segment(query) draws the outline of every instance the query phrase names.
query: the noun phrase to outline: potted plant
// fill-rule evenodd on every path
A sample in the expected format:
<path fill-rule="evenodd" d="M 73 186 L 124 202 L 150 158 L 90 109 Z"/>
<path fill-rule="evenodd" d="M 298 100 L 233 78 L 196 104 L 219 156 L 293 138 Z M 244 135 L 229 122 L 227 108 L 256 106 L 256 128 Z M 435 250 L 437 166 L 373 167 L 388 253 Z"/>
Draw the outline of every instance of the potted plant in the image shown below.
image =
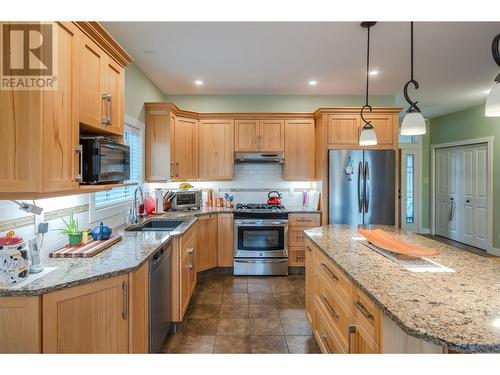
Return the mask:
<path fill-rule="evenodd" d="M 60 229 L 61 234 L 66 234 L 68 237 L 70 247 L 71 246 L 79 246 L 82 242 L 83 232 L 79 228 L 78 219 L 75 219 L 72 212 L 67 222 L 63 217 L 62 219 L 67 228 Z"/>

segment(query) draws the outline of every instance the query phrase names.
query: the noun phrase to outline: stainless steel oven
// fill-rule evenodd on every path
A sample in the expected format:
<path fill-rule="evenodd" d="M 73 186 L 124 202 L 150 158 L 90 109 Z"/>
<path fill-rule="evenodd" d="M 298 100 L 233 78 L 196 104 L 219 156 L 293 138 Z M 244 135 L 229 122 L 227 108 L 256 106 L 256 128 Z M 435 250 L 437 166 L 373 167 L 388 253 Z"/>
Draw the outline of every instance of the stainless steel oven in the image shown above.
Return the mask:
<path fill-rule="evenodd" d="M 284 275 L 288 274 L 288 213 L 241 213 L 235 212 L 234 229 L 234 275 Z"/>

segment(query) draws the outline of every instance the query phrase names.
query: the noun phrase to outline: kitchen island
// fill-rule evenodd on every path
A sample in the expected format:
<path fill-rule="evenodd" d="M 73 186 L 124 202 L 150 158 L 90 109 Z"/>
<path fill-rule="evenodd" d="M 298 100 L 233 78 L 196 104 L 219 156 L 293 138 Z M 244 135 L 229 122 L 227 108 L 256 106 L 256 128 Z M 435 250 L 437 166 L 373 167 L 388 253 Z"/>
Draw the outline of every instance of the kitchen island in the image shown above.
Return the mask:
<path fill-rule="evenodd" d="M 497 257 L 479 256 L 422 236 L 414 234 L 389 226 L 370 226 L 370 229 L 380 228 L 400 239 L 409 243 L 437 250 L 439 254 L 431 260 L 457 271 L 449 273 L 424 272 L 420 273 L 408 271 L 399 264 L 364 245 L 355 225 L 330 225 L 305 231 L 310 248 L 314 247 L 318 254 L 316 258 L 326 259 L 333 269 L 339 271 L 346 279 L 345 284 L 351 283 L 353 289 L 369 299 L 367 303 L 373 303 L 375 308 L 380 311 L 380 332 L 372 335 L 380 352 L 392 352 L 397 350 L 389 341 L 389 335 L 383 326 L 395 323 L 405 334 L 443 348 L 443 352 L 454 351 L 467 353 L 478 352 L 500 352 L 500 263 Z M 306 263 L 306 284 L 308 274 L 314 273 L 314 262 Z M 377 315 L 367 312 L 361 303 L 362 312 L 369 317 L 372 323 L 377 320 Z M 360 311 L 356 305 L 348 305 L 348 311 Z M 341 295 L 338 288 L 333 295 Z M 329 272 L 338 280 L 338 275 Z M 327 261 L 320 261 L 323 267 Z M 314 294 L 314 285 L 310 293 Z M 350 335 L 347 340 L 351 343 Z M 311 308 L 314 312 L 314 303 Z M 337 341 L 342 344 L 341 338 Z"/>

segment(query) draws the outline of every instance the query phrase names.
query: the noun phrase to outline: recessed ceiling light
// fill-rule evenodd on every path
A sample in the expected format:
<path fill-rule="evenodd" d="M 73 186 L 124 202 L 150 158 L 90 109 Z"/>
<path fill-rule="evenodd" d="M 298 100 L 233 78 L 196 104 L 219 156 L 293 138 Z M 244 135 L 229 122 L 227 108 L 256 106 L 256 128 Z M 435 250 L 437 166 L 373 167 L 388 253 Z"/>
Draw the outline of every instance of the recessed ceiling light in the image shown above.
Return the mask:
<path fill-rule="evenodd" d="M 378 75 L 379 72 L 377 70 L 373 70 L 368 73 L 373 76 Z"/>
<path fill-rule="evenodd" d="M 309 83 L 309 85 L 313 86 L 317 85 L 317 81 L 315 80 L 310 80 Z"/>
<path fill-rule="evenodd" d="M 203 85 L 203 81 L 199 80 L 196 80 L 195 83 L 195 85 L 199 86 Z"/>

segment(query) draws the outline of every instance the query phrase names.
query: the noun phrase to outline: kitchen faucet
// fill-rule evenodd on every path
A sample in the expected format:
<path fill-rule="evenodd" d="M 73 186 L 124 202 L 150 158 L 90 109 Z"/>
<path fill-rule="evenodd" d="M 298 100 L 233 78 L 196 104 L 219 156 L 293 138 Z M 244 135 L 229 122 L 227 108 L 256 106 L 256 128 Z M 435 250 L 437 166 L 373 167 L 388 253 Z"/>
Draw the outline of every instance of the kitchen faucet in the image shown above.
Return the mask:
<path fill-rule="evenodd" d="M 130 210 L 129 217 L 129 219 L 132 224 L 137 224 L 139 220 L 139 217 L 143 217 L 144 215 L 144 198 L 142 189 L 139 186 L 135 189 L 134 194 L 134 198 L 132 206 Z M 138 205 L 137 199 L 137 195 L 138 191 L 140 194 L 140 200 Z"/>

